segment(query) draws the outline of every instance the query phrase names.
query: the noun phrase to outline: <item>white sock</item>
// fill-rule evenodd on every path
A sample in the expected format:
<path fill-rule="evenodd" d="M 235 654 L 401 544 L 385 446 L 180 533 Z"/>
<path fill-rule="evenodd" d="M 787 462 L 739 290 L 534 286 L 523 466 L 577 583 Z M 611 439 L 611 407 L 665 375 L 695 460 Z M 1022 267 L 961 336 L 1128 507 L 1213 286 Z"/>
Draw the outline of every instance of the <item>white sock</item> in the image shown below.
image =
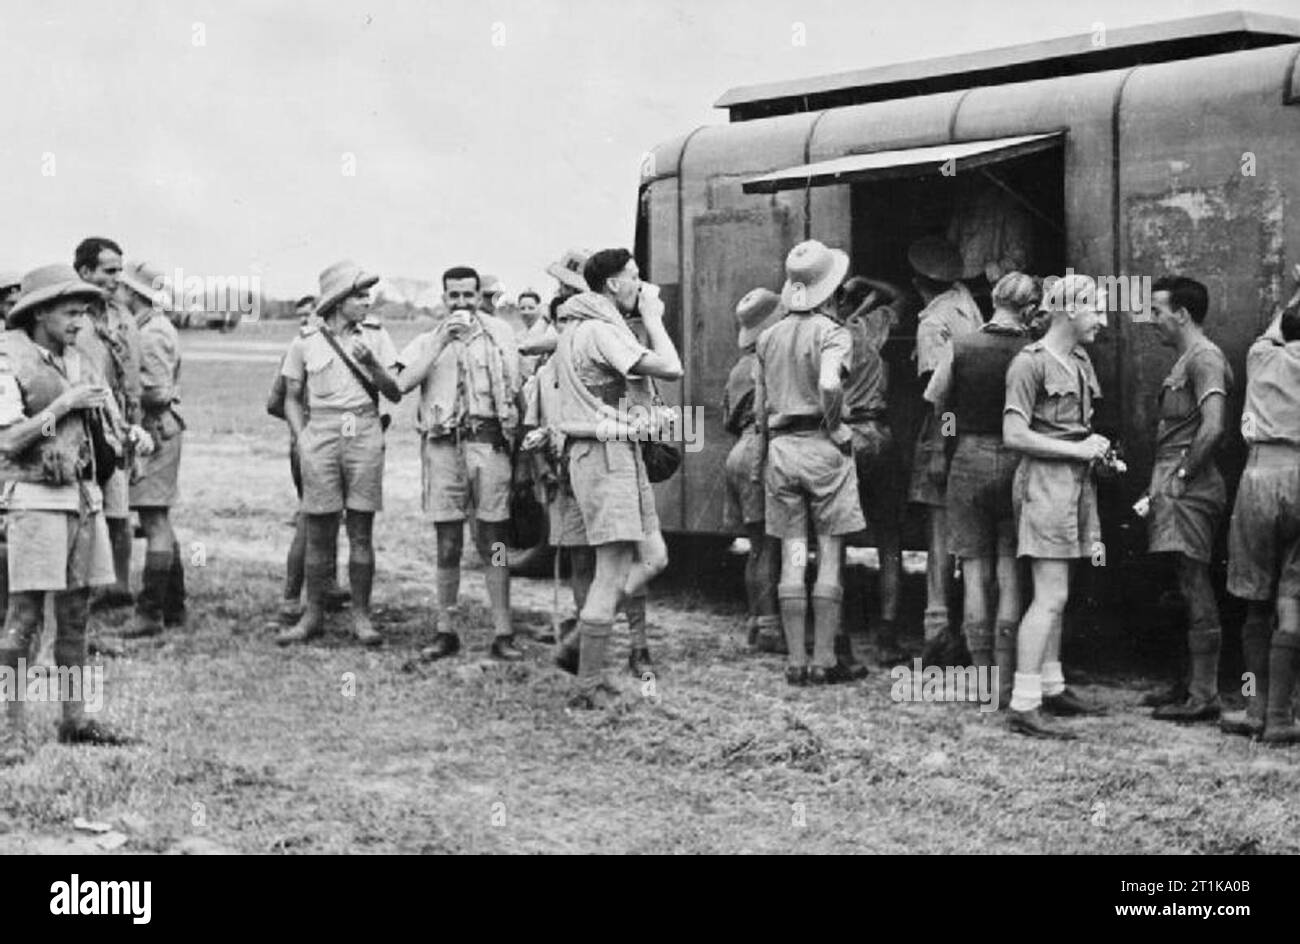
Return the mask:
<path fill-rule="evenodd" d="M 1065 681 L 1062 670 L 1062 664 L 1058 661 L 1044 663 L 1041 671 L 1042 695 L 1049 697 L 1059 695 L 1065 691 Z"/>
<path fill-rule="evenodd" d="M 1015 671 L 1012 699 L 1010 707 L 1015 711 L 1030 711 L 1040 708 L 1042 701 L 1042 680 L 1041 675 Z"/>

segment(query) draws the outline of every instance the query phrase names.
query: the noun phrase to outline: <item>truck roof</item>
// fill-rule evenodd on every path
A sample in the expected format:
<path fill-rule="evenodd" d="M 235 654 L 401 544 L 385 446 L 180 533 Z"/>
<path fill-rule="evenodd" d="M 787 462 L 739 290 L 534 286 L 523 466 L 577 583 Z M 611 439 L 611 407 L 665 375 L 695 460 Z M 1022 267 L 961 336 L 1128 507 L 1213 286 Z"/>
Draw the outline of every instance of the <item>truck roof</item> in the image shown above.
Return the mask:
<path fill-rule="evenodd" d="M 1300 20 L 1246 11 L 1232 11 L 1105 31 L 1103 43 L 1096 43 L 1090 33 L 946 57 L 907 62 L 815 77 L 732 88 L 721 96 L 714 106 L 729 109 L 731 121 L 736 121 L 991 85 L 1124 68 L 1135 65 L 1185 59 L 1282 44 L 1300 42 Z"/>

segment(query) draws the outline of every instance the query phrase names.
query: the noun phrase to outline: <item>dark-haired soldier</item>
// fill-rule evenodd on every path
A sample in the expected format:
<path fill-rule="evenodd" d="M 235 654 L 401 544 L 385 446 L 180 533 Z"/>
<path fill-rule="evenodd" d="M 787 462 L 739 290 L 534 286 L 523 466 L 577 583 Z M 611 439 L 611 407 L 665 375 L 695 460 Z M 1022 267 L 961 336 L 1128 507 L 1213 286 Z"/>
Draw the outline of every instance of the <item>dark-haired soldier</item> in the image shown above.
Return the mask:
<path fill-rule="evenodd" d="M 1300 293 L 1300 288 L 1248 352 L 1246 393 L 1241 428 L 1250 450 L 1237 493 L 1229 531 L 1229 560 L 1227 589 L 1247 602 L 1248 612 L 1241 634 L 1245 667 L 1254 680 L 1254 690 L 1247 690 L 1247 711 L 1224 715 L 1219 725 L 1224 732 L 1261 736 L 1264 741 L 1275 743 L 1300 743 L 1300 725 L 1294 724 L 1292 700 L 1300 642 Z M 1276 631 L 1270 632 L 1274 612 L 1277 620 Z M 1294 274 L 1300 283 L 1299 265 Z"/>
<path fill-rule="evenodd" d="M 606 249 L 592 255 L 583 268 L 583 278 L 591 290 L 577 295 L 564 304 L 559 316 L 577 322 L 560 337 L 552 358 L 559 386 L 560 431 L 565 438 L 568 474 L 588 541 L 596 550 L 595 575 L 580 615 L 578 686 L 573 705 L 582 708 L 602 707 L 608 690 L 603 676 L 609 639 L 620 599 L 637 597 L 668 560 L 640 440 L 646 431 L 634 428 L 618 408 L 621 403 L 650 410 L 653 400 L 650 378 L 678 379 L 683 374 L 678 354 L 663 324 L 664 306 L 653 287 L 642 282 L 637 264 L 626 249 Z M 640 314 L 650 347 L 641 345 L 624 318 L 635 310 Z"/>
<path fill-rule="evenodd" d="M 135 319 L 117 294 L 123 270 L 123 251 L 117 242 L 104 237 L 90 237 L 81 241 L 75 249 L 73 266 L 81 278 L 102 290 L 104 300 L 92 308 L 87 330 L 78 333 L 77 344 L 85 356 L 93 360 L 112 391 L 120 413 L 128 424 L 140 424 L 144 417 L 141 407 L 141 334 Z M 123 606 L 133 603 L 130 581 L 132 538 L 130 519 L 128 471 L 120 468 L 104 485 L 104 511 L 112 543 L 116 580 L 114 586 L 103 591 L 96 599 L 96 606 Z"/>
<path fill-rule="evenodd" d="M 1154 283 L 1151 298 L 1155 323 L 1163 343 L 1175 347 L 1179 356 L 1161 387 L 1155 458 L 1149 492 L 1138 501 L 1149 508 L 1149 552 L 1179 554 L 1179 586 L 1187 611 L 1191 676 L 1186 698 L 1169 697 L 1153 713 L 1156 719 L 1179 721 L 1213 720 L 1219 716 L 1218 675 L 1221 629 L 1218 608 L 1209 571 L 1215 536 L 1227 509 L 1226 487 L 1214 460 L 1214 452 L 1225 431 L 1226 404 L 1233 377 L 1223 352 L 1205 336 L 1203 326 L 1208 310 L 1208 291 L 1203 284 L 1185 277 L 1163 277 Z"/>
<path fill-rule="evenodd" d="M 423 508 L 434 520 L 437 539 L 438 626 L 433 644 L 422 651 L 422 659 L 436 660 L 457 654 L 461 644 L 452 622 L 458 601 L 465 520 L 474 515 L 476 546 L 482 560 L 494 627 L 491 657 L 516 662 L 524 655 L 514 644 L 510 604 L 510 574 L 503 550 L 506 546 L 512 478 L 511 447 L 518 428 L 519 363 L 516 338 L 508 324 L 483 310 L 480 276 L 475 269 L 459 265 L 443 273 L 443 301 L 450 314 L 433 329 L 414 339 L 400 355 L 399 387 L 403 393 L 421 387 L 417 423 L 422 434 Z"/>

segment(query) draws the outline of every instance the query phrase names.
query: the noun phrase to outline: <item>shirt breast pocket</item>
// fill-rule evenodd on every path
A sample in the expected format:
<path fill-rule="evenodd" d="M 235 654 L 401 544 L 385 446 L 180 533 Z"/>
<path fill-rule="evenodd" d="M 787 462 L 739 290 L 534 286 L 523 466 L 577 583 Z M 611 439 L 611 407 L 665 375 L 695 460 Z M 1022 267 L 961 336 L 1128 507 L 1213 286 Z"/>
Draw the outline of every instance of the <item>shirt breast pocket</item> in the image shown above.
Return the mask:
<path fill-rule="evenodd" d="M 305 363 L 307 389 L 310 395 L 317 398 L 326 398 L 336 395 L 340 388 L 337 373 L 334 369 L 336 359 L 332 352 L 316 352 L 306 358 Z"/>
<path fill-rule="evenodd" d="M 1050 377 L 1045 380 L 1044 387 L 1047 400 L 1045 411 L 1046 416 L 1059 426 L 1078 425 L 1081 421 L 1080 389 L 1076 381 L 1066 378 Z"/>
<path fill-rule="evenodd" d="M 1161 388 L 1160 413 L 1161 418 L 1177 420 L 1186 417 L 1193 410 L 1192 391 L 1185 375 L 1178 377 L 1170 377 Z"/>

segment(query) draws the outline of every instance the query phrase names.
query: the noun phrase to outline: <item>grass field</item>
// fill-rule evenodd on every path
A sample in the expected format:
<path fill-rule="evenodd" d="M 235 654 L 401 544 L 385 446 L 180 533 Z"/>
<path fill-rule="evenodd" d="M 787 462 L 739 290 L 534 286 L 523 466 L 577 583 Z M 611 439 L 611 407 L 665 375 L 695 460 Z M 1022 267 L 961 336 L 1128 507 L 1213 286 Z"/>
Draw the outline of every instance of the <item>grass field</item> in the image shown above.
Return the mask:
<path fill-rule="evenodd" d="M 780 657 L 749 655 L 739 632 L 743 606 L 737 560 L 677 562 L 651 595 L 651 643 L 662 670 L 652 689 L 627 676 L 622 701 L 604 713 L 571 713 L 564 707 L 571 679 L 550 666 L 546 647 L 527 642 L 528 661 L 507 667 L 489 661 L 481 579 L 467 572 L 462 657 L 434 667 L 409 664 L 430 631 L 433 529 L 419 517 L 417 446 L 406 402 L 388 442 L 385 510 L 377 524 L 376 622 L 388 643 L 372 652 L 351 642 L 341 613 L 323 644 L 283 651 L 270 642 L 294 504 L 283 425 L 263 413 L 265 395 L 289 328 L 256 324 L 229 335 L 186 333 L 184 499 L 174 516 L 182 544 L 201 565 L 189 567 L 191 623 L 187 630 L 131 645 L 127 657 L 106 662 L 106 718 L 144 738 L 144 746 L 118 749 L 64 748 L 53 741 L 54 706 L 33 706 L 43 742 L 30 763 L 0 772 L 0 852 L 96 851 L 95 838 L 72 828 L 76 816 L 121 826 L 130 839 L 119 851 L 370 852 L 992 852 L 1278 853 L 1300 851 L 1297 754 L 1222 737 L 1214 726 L 1175 727 L 1151 721 L 1136 702 L 1155 681 L 1072 646 L 1092 671 L 1081 690 L 1111 706 L 1111 717 L 1075 722 L 1083 738 L 1074 744 L 1037 743 L 1006 734 L 1000 717 L 964 704 L 895 704 L 884 669 L 857 686 L 791 690 L 782 680 Z M 553 590 L 547 581 L 517 580 L 513 594 L 519 624 L 547 624 Z M 907 607 L 915 611 L 919 587 L 910 578 Z M 399 347 L 415 328 L 393 328 Z"/>

